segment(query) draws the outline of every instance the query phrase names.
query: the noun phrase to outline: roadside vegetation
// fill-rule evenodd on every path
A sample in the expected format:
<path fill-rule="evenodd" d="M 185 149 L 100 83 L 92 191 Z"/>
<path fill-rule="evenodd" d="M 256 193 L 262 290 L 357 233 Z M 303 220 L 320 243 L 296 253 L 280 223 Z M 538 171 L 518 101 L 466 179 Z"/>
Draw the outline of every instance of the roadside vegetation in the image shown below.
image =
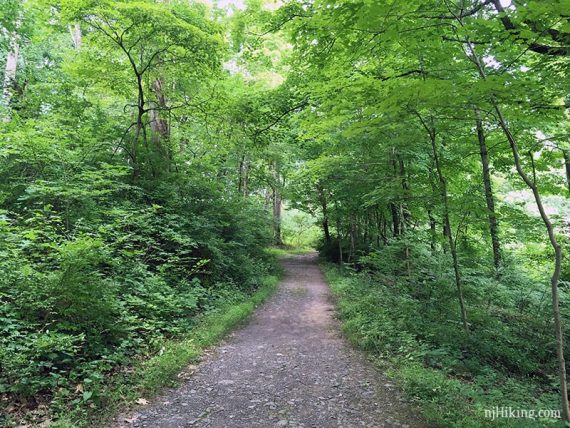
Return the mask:
<path fill-rule="evenodd" d="M 111 419 L 133 407 L 147 404 L 162 388 L 174 386 L 191 377 L 196 364 L 200 361 L 204 351 L 216 344 L 233 329 L 243 324 L 258 306 L 266 301 L 275 291 L 279 276 L 266 276 L 262 281 L 258 289 L 250 296 L 243 296 L 223 302 L 203 315 L 197 318 L 195 325 L 187 330 L 182 336 L 175 339 L 166 339 L 160 342 L 160 350 L 147 358 L 140 358 L 120 372 L 108 377 L 100 383 L 87 385 L 88 389 L 97 390 L 98 399 L 87 403 L 78 403 L 75 407 L 66 402 L 53 402 L 52 406 L 55 419 L 50 425 L 56 428 L 91 426 L 104 426 L 110 423 Z M 123 419 L 120 423 L 127 422 Z"/>
<path fill-rule="evenodd" d="M 570 313 L 570 190 L 569 99 L 570 36 L 567 0 L 523 0 L 313 1 L 4 0 L 0 2 L 0 62 L 4 71 L 0 108 L 0 402 L 3 424 L 54 422 L 66 416 L 72 424 L 85 424 L 111 402 L 143 399 L 247 313 L 275 276 L 275 256 L 318 249 L 323 259 L 342 268 L 327 268 L 349 335 L 360 346 L 393 363 L 394 374 L 435 424 L 462 427 L 488 423 L 480 414 L 488 407 L 553 408 L 570 424 L 567 375 Z"/>
<path fill-rule="evenodd" d="M 343 266 L 339 274 L 329 268 L 329 276 L 338 296 L 348 335 L 362 347 L 396 364 L 395 373 L 404 389 L 418 402 L 432 424 L 456 427 L 505 424 L 546 424 L 552 421 L 512 420 L 489 421 L 483 410 L 497 408 L 560 410 L 560 420 L 570 421 L 567 375 L 570 313 L 570 161 L 568 140 L 569 120 L 569 34 L 564 1 L 421 1 L 288 2 L 280 11 L 278 22 L 293 35 L 295 74 L 291 75 L 310 104 L 297 115 L 294 123 L 299 134 L 299 167 L 288 181 L 291 205 L 315 216 L 323 234 L 319 248 L 323 259 Z"/>
<path fill-rule="evenodd" d="M 250 82 L 224 69 L 222 64 L 236 54 L 224 40 L 226 23 L 215 20 L 211 8 L 182 2 L 48 1 L 2 1 L 0 16 L 0 56 L 6 67 L 0 114 L 0 426 L 57 423 L 62 417 L 74 427 L 105 418 L 121 403 L 144 399 L 175 377 L 176 373 L 253 310 L 275 282 L 276 258 L 265 250 L 280 238 L 273 226 L 271 207 L 278 189 L 274 181 L 275 147 L 287 136 L 278 126 L 259 131 L 272 121 L 257 109 L 248 110 L 250 101 L 270 99 L 270 81 L 260 78 Z M 251 72 L 266 70 L 252 62 Z M 241 38 L 239 28 L 232 35 Z"/>
<path fill-rule="evenodd" d="M 360 272 L 328 264 L 323 266 L 333 292 L 345 333 L 351 342 L 371 355 L 381 371 L 385 372 L 401 387 L 408 399 L 420 409 L 431 427 L 502 427 L 565 426 L 559 418 L 511 419 L 498 417 L 494 420 L 484 414 L 498 407 L 533 410 L 537 416 L 540 409 L 558 411 L 558 397 L 555 379 L 548 373 L 556 370 L 548 327 L 549 318 L 544 308 L 537 306 L 523 317 L 514 303 L 521 293 L 520 281 L 496 283 L 475 299 L 470 307 L 479 328 L 468 337 L 462 336 L 453 317 L 454 312 L 447 309 L 453 297 L 453 290 L 445 280 L 425 279 L 424 275 L 404 280 L 384 271 Z M 488 301 L 493 298 L 501 298 L 501 310 Z M 423 293 L 418 293 L 415 286 L 422 283 Z M 513 305 L 505 308 L 504 302 L 509 302 Z"/>

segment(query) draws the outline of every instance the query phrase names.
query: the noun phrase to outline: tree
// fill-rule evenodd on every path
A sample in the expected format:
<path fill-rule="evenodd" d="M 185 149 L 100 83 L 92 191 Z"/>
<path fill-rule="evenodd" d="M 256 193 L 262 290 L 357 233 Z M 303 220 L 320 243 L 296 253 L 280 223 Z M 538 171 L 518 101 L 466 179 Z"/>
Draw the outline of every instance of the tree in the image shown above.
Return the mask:
<path fill-rule="evenodd" d="M 153 175 L 159 174 L 160 166 L 170 158 L 170 149 L 163 140 L 168 137 L 169 132 L 166 120 L 161 117 L 176 109 L 189 105 L 193 94 L 183 92 L 179 99 L 173 99 L 167 105 L 166 88 L 161 74 L 175 66 L 180 71 L 184 70 L 184 77 L 187 82 L 198 81 L 212 74 L 219 66 L 221 54 L 221 39 L 215 26 L 205 18 L 203 11 L 183 6 L 149 2 L 98 2 L 92 5 L 73 1 L 63 3 L 64 14 L 74 20 L 79 19 L 95 30 L 106 54 L 113 52 L 108 59 L 113 61 L 115 47 L 128 62 L 131 70 L 131 79 L 136 99 L 134 105 L 135 119 L 127 129 L 125 134 L 132 132 L 129 144 L 123 146 L 135 168 L 136 175 L 141 162 L 150 162 Z M 141 151 L 148 151 L 149 141 L 147 134 L 148 124 L 153 131 L 153 145 L 150 151 L 150 158 L 140 160 Z M 153 157 L 158 155 L 158 164 L 153 166 Z M 145 82 L 152 78 L 152 84 L 147 86 Z"/>

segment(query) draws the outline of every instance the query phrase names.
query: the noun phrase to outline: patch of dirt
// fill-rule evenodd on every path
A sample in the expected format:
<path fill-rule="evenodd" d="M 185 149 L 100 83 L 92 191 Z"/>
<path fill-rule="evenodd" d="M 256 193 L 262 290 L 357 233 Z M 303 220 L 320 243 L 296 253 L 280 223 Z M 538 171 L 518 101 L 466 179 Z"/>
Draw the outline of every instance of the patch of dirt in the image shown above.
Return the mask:
<path fill-rule="evenodd" d="M 248 325 L 232 334 L 225 343 L 213 351 L 195 369 L 195 373 L 180 387 L 167 392 L 150 404 L 129 415 L 119 417 L 115 427 L 146 428 L 209 427 L 217 428 L 284 427 L 425 427 L 412 406 L 404 402 L 392 384 L 369 364 L 361 353 L 351 348 L 341 335 L 330 298 L 330 291 L 317 264 L 315 254 L 288 257 L 282 260 L 285 276 L 276 294 L 261 308 L 257 311 Z"/>

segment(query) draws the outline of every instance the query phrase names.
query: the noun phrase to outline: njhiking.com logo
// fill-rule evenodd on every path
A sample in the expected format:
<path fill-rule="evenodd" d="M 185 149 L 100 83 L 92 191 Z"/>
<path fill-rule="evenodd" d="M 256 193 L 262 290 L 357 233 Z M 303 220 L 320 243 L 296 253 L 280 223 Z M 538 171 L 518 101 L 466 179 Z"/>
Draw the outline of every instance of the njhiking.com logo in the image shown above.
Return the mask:
<path fill-rule="evenodd" d="M 493 420 L 504 418 L 521 419 L 529 419 L 533 420 L 540 419 L 561 419 L 561 411 L 558 409 L 520 409 L 509 407 L 502 407 L 496 406 L 490 409 L 484 409 L 484 417 Z"/>

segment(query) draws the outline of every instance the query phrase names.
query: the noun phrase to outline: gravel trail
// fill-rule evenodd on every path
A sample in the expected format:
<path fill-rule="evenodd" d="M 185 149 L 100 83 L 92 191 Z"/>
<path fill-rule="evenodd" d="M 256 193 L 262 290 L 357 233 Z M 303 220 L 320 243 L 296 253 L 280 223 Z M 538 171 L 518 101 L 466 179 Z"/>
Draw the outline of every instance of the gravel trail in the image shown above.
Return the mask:
<path fill-rule="evenodd" d="M 247 326 L 235 332 L 220 346 L 207 355 L 182 386 L 168 391 L 148 405 L 127 416 L 121 415 L 115 427 L 146 428 L 210 427 L 214 428 L 287 427 L 347 428 L 352 427 L 425 427 L 413 408 L 402 400 L 393 385 L 370 365 L 361 353 L 351 348 L 341 335 L 330 298 L 330 291 L 317 264 L 316 255 L 311 254 L 290 257 L 282 259 L 285 275 L 275 295 L 256 312 Z"/>

